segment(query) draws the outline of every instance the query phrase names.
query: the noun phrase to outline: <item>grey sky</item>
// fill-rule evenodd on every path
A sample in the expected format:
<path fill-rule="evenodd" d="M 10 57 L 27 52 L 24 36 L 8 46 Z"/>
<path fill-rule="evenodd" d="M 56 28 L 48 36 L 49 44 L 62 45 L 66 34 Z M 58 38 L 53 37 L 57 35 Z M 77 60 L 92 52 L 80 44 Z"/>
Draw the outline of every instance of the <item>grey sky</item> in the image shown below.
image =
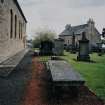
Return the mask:
<path fill-rule="evenodd" d="M 96 23 L 96 26 L 101 33 L 102 28 L 105 27 L 105 0 L 18 0 L 20 4 L 21 5 L 25 15 L 28 21 L 27 34 L 30 36 L 39 28 L 47 27 L 53 30 L 59 34 L 64 28 L 66 24 L 76 25 L 81 24 L 82 24 L 86 23 L 89 18 L 93 18 Z"/>

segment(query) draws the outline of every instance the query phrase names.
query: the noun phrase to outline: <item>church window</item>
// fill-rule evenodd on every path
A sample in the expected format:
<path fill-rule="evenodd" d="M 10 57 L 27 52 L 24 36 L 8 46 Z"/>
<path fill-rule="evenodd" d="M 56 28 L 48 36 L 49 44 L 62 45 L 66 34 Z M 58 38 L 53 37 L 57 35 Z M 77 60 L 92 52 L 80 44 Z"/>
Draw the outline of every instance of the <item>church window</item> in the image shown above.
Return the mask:
<path fill-rule="evenodd" d="M 4 3 L 4 0 L 1 0 L 1 3 Z"/>
<path fill-rule="evenodd" d="M 21 40 L 23 38 L 23 34 L 22 23 L 21 24 Z"/>
<path fill-rule="evenodd" d="M 10 13 L 10 38 L 14 37 L 13 36 L 13 12 L 11 8 Z"/>
<path fill-rule="evenodd" d="M 20 20 L 19 23 L 19 40 L 21 35 L 20 30 L 21 26 L 20 25 Z"/>
<path fill-rule="evenodd" d="M 15 14 L 15 39 L 17 36 L 17 16 Z"/>

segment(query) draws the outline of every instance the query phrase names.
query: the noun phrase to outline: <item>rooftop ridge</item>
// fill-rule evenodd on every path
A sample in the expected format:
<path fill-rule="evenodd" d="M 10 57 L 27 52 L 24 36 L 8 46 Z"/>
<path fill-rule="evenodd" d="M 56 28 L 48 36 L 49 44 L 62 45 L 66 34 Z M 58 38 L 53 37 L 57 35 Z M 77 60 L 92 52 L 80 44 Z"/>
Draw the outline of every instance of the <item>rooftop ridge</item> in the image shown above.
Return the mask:
<path fill-rule="evenodd" d="M 71 26 L 72 28 L 84 26 L 89 24 L 83 24 L 81 25 Z"/>
<path fill-rule="evenodd" d="M 13 0 L 19 10 L 25 21 L 27 24 L 27 20 L 26 17 L 25 17 L 23 12 L 20 6 L 20 5 L 17 0 Z"/>

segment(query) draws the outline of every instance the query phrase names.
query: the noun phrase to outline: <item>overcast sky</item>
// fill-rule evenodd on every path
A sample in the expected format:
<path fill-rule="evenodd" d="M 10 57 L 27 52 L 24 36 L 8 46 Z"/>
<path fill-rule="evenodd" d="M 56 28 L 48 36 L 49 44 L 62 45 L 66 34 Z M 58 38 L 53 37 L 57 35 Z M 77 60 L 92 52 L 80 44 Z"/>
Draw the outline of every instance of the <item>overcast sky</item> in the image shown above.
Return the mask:
<path fill-rule="evenodd" d="M 28 36 L 32 36 L 39 28 L 43 28 L 45 27 L 53 30 L 58 34 L 62 32 L 65 27 L 66 24 L 70 24 L 74 26 L 75 25 L 85 24 L 88 20 L 89 18 L 93 18 L 95 22 L 97 29 L 101 32 L 103 27 L 105 27 L 105 0 L 18 0 L 21 6 L 26 17 L 28 22 L 27 27 L 27 32 Z"/>

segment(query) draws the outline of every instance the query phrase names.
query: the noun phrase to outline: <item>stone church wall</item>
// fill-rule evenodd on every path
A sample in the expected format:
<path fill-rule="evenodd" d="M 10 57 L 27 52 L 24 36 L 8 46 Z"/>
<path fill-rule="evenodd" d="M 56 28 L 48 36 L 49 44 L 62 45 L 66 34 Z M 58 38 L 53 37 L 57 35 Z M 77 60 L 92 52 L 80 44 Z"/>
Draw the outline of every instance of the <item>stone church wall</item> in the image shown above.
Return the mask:
<path fill-rule="evenodd" d="M 2 61 L 4 57 L 4 59 L 14 55 L 25 48 L 24 43 L 24 41 L 23 41 L 26 35 L 26 22 L 20 12 L 14 1 L 15 0 L 4 0 L 3 4 L 1 1 L 1 0 L 0 1 L 0 58 L 3 58 L 1 59 Z M 13 15 L 12 16 L 12 21 L 11 18 L 11 10 Z M 12 28 L 12 33 L 11 30 L 11 26 Z M 11 25 L 12 23 L 12 27 Z"/>

